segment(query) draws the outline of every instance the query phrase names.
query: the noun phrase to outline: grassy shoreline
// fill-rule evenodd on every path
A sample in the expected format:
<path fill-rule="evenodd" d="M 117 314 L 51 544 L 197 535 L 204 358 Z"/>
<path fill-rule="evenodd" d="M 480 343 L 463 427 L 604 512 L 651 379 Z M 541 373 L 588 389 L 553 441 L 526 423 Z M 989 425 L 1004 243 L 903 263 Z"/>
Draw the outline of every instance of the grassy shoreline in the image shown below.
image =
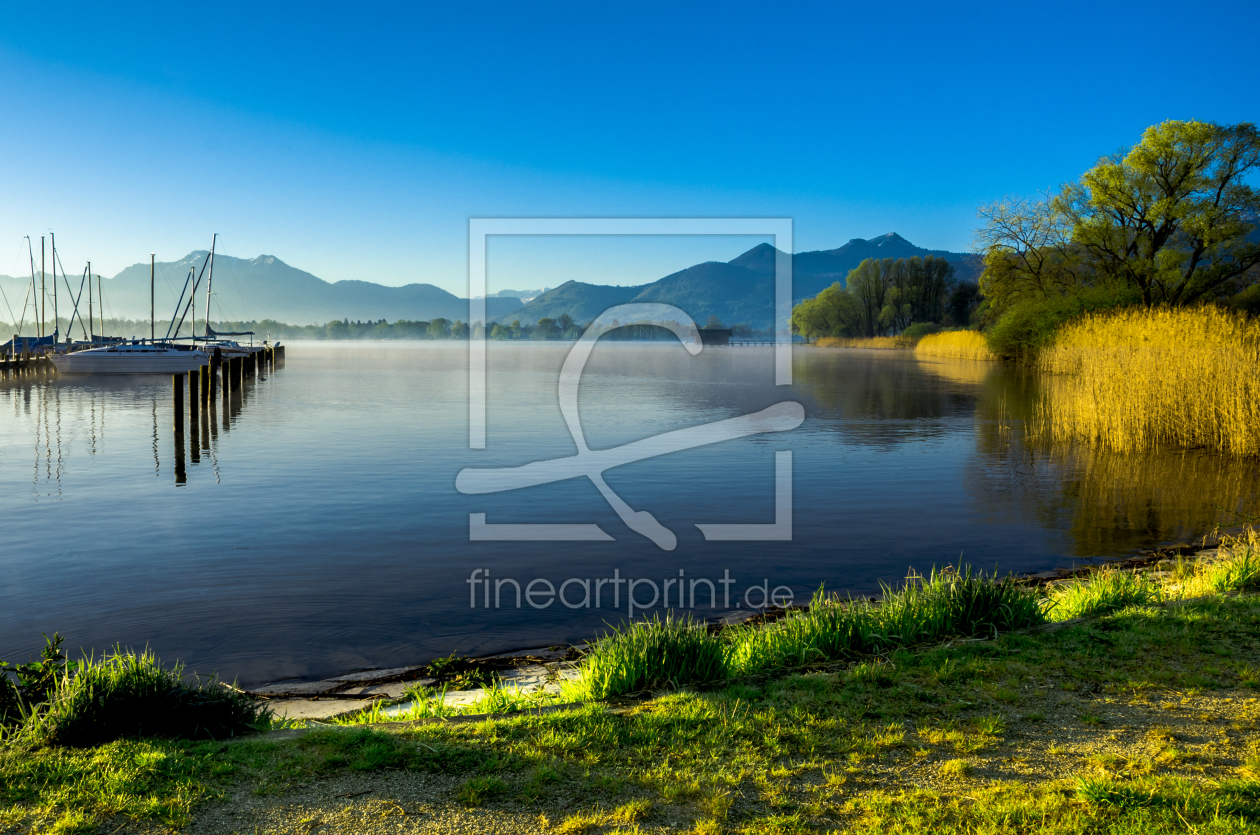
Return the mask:
<path fill-rule="evenodd" d="M 122 740 L 94 748 L 10 747 L 0 750 L 0 828 L 22 832 L 358 832 L 467 831 L 644 832 L 801 832 L 832 829 L 856 832 L 1260 832 L 1260 603 L 1254 537 L 1235 548 L 1247 558 L 1195 565 L 1173 559 L 1140 576 L 1147 597 L 1123 588 L 1070 604 L 1095 607 L 1092 615 L 987 637 L 952 639 L 784 672 L 767 672 L 724 683 L 664 691 L 645 701 L 590 703 L 569 711 L 459 723 L 316 729 L 221 742 Z M 1068 581 L 1059 596 L 1086 586 Z"/>

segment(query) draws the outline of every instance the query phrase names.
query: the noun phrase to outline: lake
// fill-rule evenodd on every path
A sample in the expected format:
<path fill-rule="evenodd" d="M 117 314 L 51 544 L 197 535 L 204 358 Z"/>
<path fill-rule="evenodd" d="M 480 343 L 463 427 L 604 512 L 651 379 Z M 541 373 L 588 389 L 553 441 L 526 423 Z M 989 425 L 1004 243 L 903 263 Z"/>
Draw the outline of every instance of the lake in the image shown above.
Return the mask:
<path fill-rule="evenodd" d="M 608 487 L 634 511 L 648 511 L 678 538 L 671 552 L 628 528 L 587 477 L 480 495 L 462 495 L 454 484 L 464 468 L 509 467 L 576 453 L 557 400 L 557 379 L 567 343 L 490 343 L 486 449 L 470 450 L 466 343 L 328 343 L 289 344 L 286 367 L 248 386 L 225 417 L 220 400 L 184 478 L 176 481 L 170 378 L 0 380 L 0 660 L 24 661 L 42 645 L 41 632 L 60 631 L 71 649 L 151 646 L 161 657 L 251 683 L 426 661 L 453 652 L 472 655 L 586 639 L 628 615 L 627 591 L 650 613 L 652 594 L 707 617 L 717 606 L 759 606 L 766 590 L 801 601 L 819 587 L 864 596 L 917 570 L 964 563 L 1000 572 L 1044 570 L 1202 536 L 1255 505 L 1256 463 L 1191 451 L 1114 456 L 1086 447 L 1045 447 L 1025 432 L 1047 380 L 995 363 L 916 360 L 910 352 L 795 348 L 792 386 L 773 386 L 773 349 L 709 347 L 693 358 L 676 343 L 600 343 L 583 375 L 579 402 L 582 427 L 592 450 L 615 447 L 677 429 L 745 415 L 787 400 L 804 406 L 805 420 L 796 430 L 740 438 L 617 466 L 604 474 Z M 776 520 L 776 453 L 791 451 L 792 541 L 707 541 L 696 525 L 771 524 Z M 470 513 L 492 524 L 599 525 L 605 541 L 470 541 Z"/>

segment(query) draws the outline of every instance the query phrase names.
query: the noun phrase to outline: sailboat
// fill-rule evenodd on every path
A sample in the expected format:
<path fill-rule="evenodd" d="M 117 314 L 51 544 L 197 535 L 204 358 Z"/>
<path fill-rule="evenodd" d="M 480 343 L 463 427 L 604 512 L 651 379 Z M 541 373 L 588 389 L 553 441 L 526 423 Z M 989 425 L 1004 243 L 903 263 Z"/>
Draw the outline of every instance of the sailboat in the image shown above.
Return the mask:
<path fill-rule="evenodd" d="M 210 363 L 210 354 L 194 345 L 190 347 L 179 346 L 169 339 L 159 340 L 152 338 L 147 341 L 140 340 L 52 355 L 50 359 L 59 374 L 159 374 L 184 373 Z M 151 308 L 151 338 L 154 331 L 153 313 Z M 151 297 L 154 277 L 151 257 Z M 172 319 L 172 326 L 179 330 Z M 180 306 L 184 302 L 181 294 Z M 182 325 L 183 315 L 178 321 Z"/>
<path fill-rule="evenodd" d="M 118 344 L 51 356 L 51 361 L 59 374 L 155 374 L 184 373 L 209 363 L 210 355 L 201 350 L 190 350 L 166 344 L 155 344 L 136 342 Z"/>

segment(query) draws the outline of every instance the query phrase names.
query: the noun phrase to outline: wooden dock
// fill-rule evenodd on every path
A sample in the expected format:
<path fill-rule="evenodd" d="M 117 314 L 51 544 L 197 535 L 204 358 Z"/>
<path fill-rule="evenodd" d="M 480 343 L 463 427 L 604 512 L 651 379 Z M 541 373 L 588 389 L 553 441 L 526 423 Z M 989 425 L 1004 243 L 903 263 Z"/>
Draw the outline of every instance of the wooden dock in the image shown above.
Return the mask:
<path fill-rule="evenodd" d="M 24 377 L 48 376 L 56 372 L 50 360 L 45 356 L 28 352 L 23 352 L 16 355 L 5 355 L 0 358 L 0 378 L 6 379 Z"/>

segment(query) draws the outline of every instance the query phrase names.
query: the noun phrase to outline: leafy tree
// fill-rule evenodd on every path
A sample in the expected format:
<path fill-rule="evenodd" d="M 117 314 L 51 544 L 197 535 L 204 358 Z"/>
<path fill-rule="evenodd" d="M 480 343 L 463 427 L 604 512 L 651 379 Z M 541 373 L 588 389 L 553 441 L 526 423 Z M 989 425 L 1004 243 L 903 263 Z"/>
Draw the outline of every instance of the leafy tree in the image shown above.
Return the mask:
<path fill-rule="evenodd" d="M 717 315 L 708 315 L 708 317 L 704 326 L 707 329 L 724 329 L 725 326 Z"/>
<path fill-rule="evenodd" d="M 538 320 L 531 337 L 538 339 L 553 339 L 559 336 L 560 332 L 555 320 L 545 317 Z"/>
<path fill-rule="evenodd" d="M 829 336 L 853 336 L 859 331 L 861 315 L 859 303 L 853 294 L 845 290 L 838 282 L 818 294 L 815 298 L 804 300 L 793 309 L 791 323 L 794 331 L 810 338 Z"/>
<path fill-rule="evenodd" d="M 932 256 L 922 258 L 916 257 L 902 259 L 866 259 L 850 272 L 847 281 L 847 290 L 857 302 L 857 334 L 870 337 L 890 332 L 900 332 L 915 322 L 940 322 L 944 315 L 946 301 L 955 284 L 954 267 L 943 259 Z"/>
<path fill-rule="evenodd" d="M 847 275 L 846 290 L 857 302 L 859 335 L 871 337 L 881 331 L 880 318 L 887 305 L 886 300 L 888 286 L 881 265 L 881 261 L 877 259 L 866 259 Z"/>
<path fill-rule="evenodd" d="M 450 322 L 444 318 L 439 317 L 432 320 L 429 324 L 427 331 L 430 337 L 434 339 L 442 339 L 448 337 L 450 332 Z"/>
<path fill-rule="evenodd" d="M 1056 195 L 1029 200 L 1005 200 L 980 210 L 987 226 L 977 234 L 986 264 L 980 287 L 999 315 L 1021 303 L 1110 287 L 1115 298 L 1127 298 L 1127 289 L 1137 294 L 1141 303 L 1182 305 L 1234 295 L 1257 281 L 1260 247 L 1254 235 L 1260 211 L 1260 193 L 1245 181 L 1260 167 L 1260 132 L 1249 122 L 1231 126 L 1195 121 L 1170 121 L 1148 128 L 1137 146 L 1106 158 Z"/>

